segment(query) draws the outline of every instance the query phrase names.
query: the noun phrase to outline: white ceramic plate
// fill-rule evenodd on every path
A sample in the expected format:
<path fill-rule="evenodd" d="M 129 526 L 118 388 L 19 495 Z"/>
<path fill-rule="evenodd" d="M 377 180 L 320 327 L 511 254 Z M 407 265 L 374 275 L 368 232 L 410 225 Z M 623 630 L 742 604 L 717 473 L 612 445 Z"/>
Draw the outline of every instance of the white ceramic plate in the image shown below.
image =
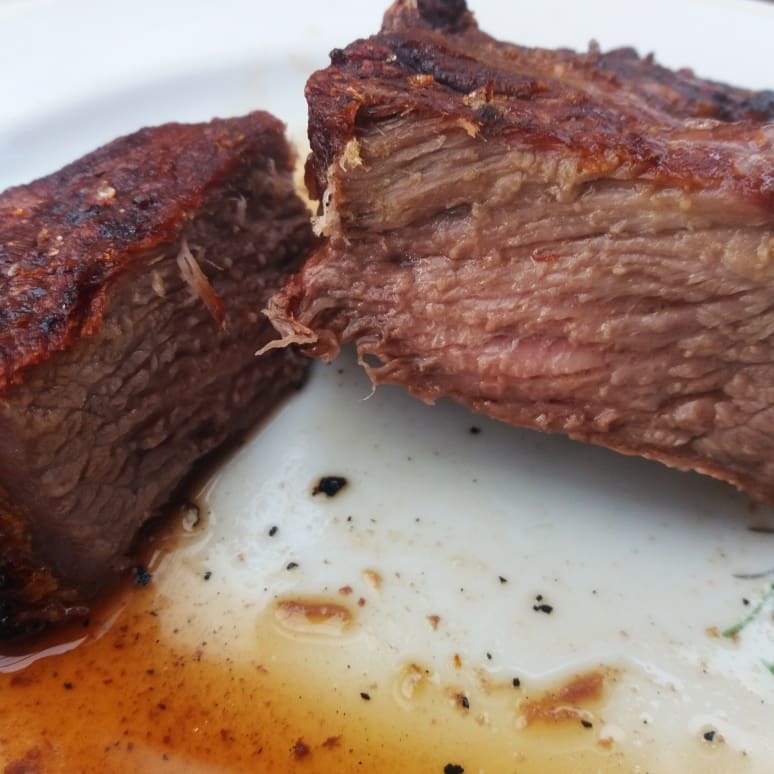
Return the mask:
<path fill-rule="evenodd" d="M 774 577 L 774 514 L 717 483 L 555 438 L 496 425 L 448 404 L 427 408 L 392 387 L 372 391 L 349 355 L 330 368 L 315 367 L 309 384 L 203 487 L 207 522 L 151 559 L 154 583 L 117 601 L 82 632 L 69 632 L 44 653 L 0 660 L 0 762 L 23 761 L 44 771 L 288 771 L 456 771 L 718 771 L 774 771 L 771 713 L 774 702 L 774 603 L 767 592 Z M 196 120 L 266 108 L 280 116 L 298 141 L 306 131 L 302 83 L 332 47 L 377 30 L 383 7 L 360 2 L 204 3 L 0 1 L 0 188 L 44 174 L 121 133 L 164 120 Z M 475 6 L 482 27 L 504 38 L 537 45 L 633 44 L 671 66 L 689 65 L 702 75 L 761 88 L 772 85 L 774 6 L 743 0 L 676 2 L 501 3 L 481 0 Z M 349 485 L 333 499 L 310 494 L 316 480 L 329 473 L 347 477 Z"/>

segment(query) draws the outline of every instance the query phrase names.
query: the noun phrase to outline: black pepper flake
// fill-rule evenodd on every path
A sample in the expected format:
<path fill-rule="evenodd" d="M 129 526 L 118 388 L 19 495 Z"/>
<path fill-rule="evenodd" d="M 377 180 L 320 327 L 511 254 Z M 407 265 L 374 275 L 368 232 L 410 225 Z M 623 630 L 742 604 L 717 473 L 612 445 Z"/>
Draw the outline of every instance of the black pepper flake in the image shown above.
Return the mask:
<path fill-rule="evenodd" d="M 716 734 L 716 730 L 712 730 L 705 732 L 703 735 L 704 740 L 705 740 L 709 742 L 713 742 L 715 738 Z"/>
<path fill-rule="evenodd" d="M 590 721 L 586 719 L 581 719 L 581 724 L 584 728 L 589 729 L 593 727 L 593 723 Z"/>
<path fill-rule="evenodd" d="M 539 603 L 540 602 L 543 600 L 543 596 L 542 594 L 538 594 L 536 597 L 536 599 Z"/>
<path fill-rule="evenodd" d="M 64 682 L 63 686 L 65 690 L 73 690 L 74 686 L 72 682 Z"/>
<path fill-rule="evenodd" d="M 269 537 L 273 537 L 277 534 L 278 530 L 278 528 L 276 525 L 272 525 L 268 531 L 268 533 Z"/>
<path fill-rule="evenodd" d="M 360 698 L 366 701 L 370 701 L 371 698 L 369 694 L 365 692 L 360 692 Z"/>
<path fill-rule="evenodd" d="M 512 679 L 512 685 L 517 688 L 521 686 L 521 683 L 520 678 L 516 677 Z"/>
<path fill-rule="evenodd" d="M 348 483 L 347 479 L 341 476 L 323 476 L 314 487 L 312 493 L 313 497 L 321 493 L 329 497 L 335 497 Z"/>
<path fill-rule="evenodd" d="M 208 570 L 208 571 L 205 572 L 203 578 L 205 581 L 209 581 L 210 580 L 212 576 L 212 572 Z"/>
<path fill-rule="evenodd" d="M 134 568 L 135 577 L 135 581 L 136 585 L 143 587 L 149 585 L 152 579 L 152 574 L 143 567 L 139 565 Z"/>
<path fill-rule="evenodd" d="M 749 599 L 745 598 L 742 598 L 742 601 L 743 605 L 748 606 L 750 603 Z"/>
<path fill-rule="evenodd" d="M 470 434 L 473 435 L 477 435 L 481 433 L 481 428 L 476 426 L 471 426 L 469 430 Z"/>
<path fill-rule="evenodd" d="M 464 769 L 461 765 L 449 763 L 444 766 L 444 774 L 464 774 Z"/>
<path fill-rule="evenodd" d="M 463 694 L 460 698 L 460 702 L 461 706 L 465 709 L 469 709 L 470 705 L 468 697 L 464 695 Z"/>
<path fill-rule="evenodd" d="M 286 566 L 286 570 L 290 571 L 297 568 L 299 566 L 297 562 L 293 561 L 290 561 Z"/>
<path fill-rule="evenodd" d="M 541 612 L 547 614 L 551 614 L 553 610 L 553 606 L 543 603 L 544 604 L 533 605 L 533 610 L 537 612 Z"/>
<path fill-rule="evenodd" d="M 509 581 L 505 577 L 500 575 L 498 578 L 500 583 L 503 584 L 507 583 Z"/>
<path fill-rule="evenodd" d="M 158 709 L 163 711 L 167 709 L 167 707 L 165 703 L 158 703 L 157 708 L 158 706 Z"/>
<path fill-rule="evenodd" d="M 492 655 L 489 651 L 488 653 L 487 651 L 486 656 L 488 660 L 492 660 Z"/>

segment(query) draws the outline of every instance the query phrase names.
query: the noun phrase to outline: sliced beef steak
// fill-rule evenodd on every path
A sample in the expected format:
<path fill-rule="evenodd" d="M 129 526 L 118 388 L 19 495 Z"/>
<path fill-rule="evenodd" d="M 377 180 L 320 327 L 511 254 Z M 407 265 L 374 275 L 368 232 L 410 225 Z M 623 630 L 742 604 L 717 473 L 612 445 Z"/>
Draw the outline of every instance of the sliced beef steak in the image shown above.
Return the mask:
<path fill-rule="evenodd" d="M 268 313 L 284 342 L 305 343 L 307 352 L 330 361 L 345 341 L 354 341 L 373 381 L 399 383 L 428 403 L 448 396 L 482 413 L 518 425 L 554 432 L 727 480 L 759 499 L 774 501 L 774 122 L 774 93 L 738 89 L 663 68 L 630 50 L 578 53 L 525 48 L 496 41 L 479 31 L 462 1 L 402 1 L 388 10 L 381 34 L 332 52 L 330 67 L 313 75 L 307 85 L 312 153 L 307 165 L 307 183 L 322 201 L 317 227 L 328 241 L 270 304 Z"/>
<path fill-rule="evenodd" d="M 314 239 L 306 209 L 295 193 L 291 176 L 293 157 L 279 122 L 268 114 L 256 113 L 242 118 L 195 125 L 170 124 L 121 138 L 51 176 L 0 194 L 0 619 L 0 632 L 10 633 L 34 622 L 83 612 L 91 596 L 124 569 L 139 526 L 157 512 L 196 461 L 269 411 L 304 375 L 300 356 L 291 351 L 260 360 L 253 355 L 273 331 L 259 312 L 268 297 L 309 252 Z"/>

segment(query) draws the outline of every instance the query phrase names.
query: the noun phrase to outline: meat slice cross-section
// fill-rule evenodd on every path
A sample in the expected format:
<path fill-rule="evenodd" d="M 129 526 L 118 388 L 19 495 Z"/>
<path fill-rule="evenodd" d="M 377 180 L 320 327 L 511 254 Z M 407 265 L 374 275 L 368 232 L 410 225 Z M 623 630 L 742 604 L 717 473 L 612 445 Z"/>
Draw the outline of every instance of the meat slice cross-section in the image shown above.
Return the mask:
<path fill-rule="evenodd" d="M 280 122 L 263 112 L 197 125 L 170 124 L 123 137 L 45 178 L 0 194 L 0 633 L 10 634 L 36 623 L 84 613 L 92 596 L 128 567 L 133 541 L 141 524 L 159 511 L 196 461 L 267 413 L 304 376 L 303 358 L 291 350 L 258 360 L 254 351 L 274 333 L 259 311 L 284 277 L 298 267 L 314 242 L 308 215 L 292 184 L 293 157 Z"/>
<path fill-rule="evenodd" d="M 326 243 L 271 303 L 267 312 L 284 340 L 304 343 L 307 352 L 330 361 L 344 342 L 354 341 L 373 382 L 398 383 L 428 403 L 446 396 L 508 423 L 558 433 L 726 480 L 764 501 L 774 499 L 774 96 L 703 80 L 687 70 L 670 71 L 628 49 L 601 53 L 594 45 L 587 53 L 527 48 L 499 42 L 480 31 L 461 0 L 403 0 L 391 6 L 380 33 L 332 52 L 330 66 L 308 81 L 310 155 L 306 183 L 321 202 L 317 226 Z"/>

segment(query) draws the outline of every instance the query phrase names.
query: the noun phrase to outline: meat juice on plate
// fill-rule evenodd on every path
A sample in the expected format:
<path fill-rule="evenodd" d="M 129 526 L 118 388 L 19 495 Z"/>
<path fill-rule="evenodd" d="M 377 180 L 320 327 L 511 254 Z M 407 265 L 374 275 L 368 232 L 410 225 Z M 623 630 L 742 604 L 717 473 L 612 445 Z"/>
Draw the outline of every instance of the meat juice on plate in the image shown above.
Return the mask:
<path fill-rule="evenodd" d="M 55 632 L 35 645 L 39 658 L 5 656 L 0 677 L 0 754 L 4 763 L 37 766 L 42 770 L 328 771 L 335 770 L 497 771 L 638 770 L 767 771 L 774 759 L 767 729 L 774 679 L 762 662 L 774 655 L 774 638 L 767 578 L 743 578 L 769 569 L 774 519 L 768 509 L 753 509 L 724 486 L 560 440 L 504 428 L 450 405 L 426 408 L 388 387 L 363 402 L 371 387 L 348 356 L 340 367 L 318 367 L 310 384 L 201 488 L 199 525 L 189 510 L 145 548 L 143 587 L 133 581 L 94 615 L 88 625 Z M 573 487 L 572 509 L 562 495 Z"/>

